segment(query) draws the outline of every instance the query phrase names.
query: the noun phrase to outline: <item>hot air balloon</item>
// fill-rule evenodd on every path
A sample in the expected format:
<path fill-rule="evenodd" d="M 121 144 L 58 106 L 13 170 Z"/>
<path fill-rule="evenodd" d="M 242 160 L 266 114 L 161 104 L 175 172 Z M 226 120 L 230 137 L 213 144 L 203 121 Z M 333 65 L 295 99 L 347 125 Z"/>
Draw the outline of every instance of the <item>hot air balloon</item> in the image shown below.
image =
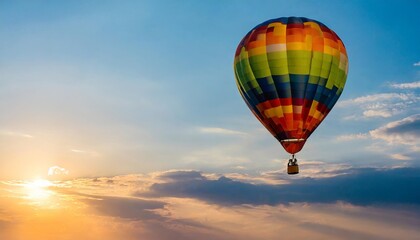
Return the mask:
<path fill-rule="evenodd" d="M 281 144 L 286 151 L 292 155 L 288 163 L 288 174 L 297 174 L 299 170 L 295 154 L 301 150 L 309 137 L 325 118 L 331 110 L 343 91 L 348 71 L 348 58 L 344 44 L 334 31 L 318 21 L 302 17 L 283 17 L 263 22 L 255 27 L 242 39 L 237 48 L 234 60 L 234 71 L 238 89 L 245 102 L 254 115 Z"/>

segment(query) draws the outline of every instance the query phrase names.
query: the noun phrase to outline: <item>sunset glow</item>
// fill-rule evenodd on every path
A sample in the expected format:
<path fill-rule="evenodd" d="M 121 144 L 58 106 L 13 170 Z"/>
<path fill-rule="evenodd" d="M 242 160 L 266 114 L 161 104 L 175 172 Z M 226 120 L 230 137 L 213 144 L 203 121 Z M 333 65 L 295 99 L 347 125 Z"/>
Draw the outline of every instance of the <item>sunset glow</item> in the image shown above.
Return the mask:
<path fill-rule="evenodd" d="M 62 1 L 40 0 L 0 0 L 0 240 L 337 240 L 420 240 L 420 45 L 419 0 L 384 1 L 376 0 L 339 1 L 335 0 L 263 0 L 259 1 L 169 0 L 80 0 Z M 299 173 L 292 176 L 298 171 L 292 153 L 298 159 Z"/>
<path fill-rule="evenodd" d="M 53 193 L 52 191 L 48 189 L 50 187 L 54 185 L 49 181 L 44 179 L 35 179 L 37 180 L 29 181 L 30 182 L 24 184 L 24 186 L 27 192 L 27 198 L 38 202 L 42 202 L 42 200 L 45 200 L 49 198 Z"/>

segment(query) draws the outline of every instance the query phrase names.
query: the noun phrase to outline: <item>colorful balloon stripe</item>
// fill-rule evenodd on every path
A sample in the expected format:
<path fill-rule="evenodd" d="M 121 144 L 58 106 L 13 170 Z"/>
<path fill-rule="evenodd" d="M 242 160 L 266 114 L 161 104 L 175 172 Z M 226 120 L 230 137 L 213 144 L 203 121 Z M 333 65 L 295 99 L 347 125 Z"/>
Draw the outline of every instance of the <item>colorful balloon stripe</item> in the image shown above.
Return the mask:
<path fill-rule="evenodd" d="M 290 17 L 269 20 L 255 27 L 242 39 L 236 51 L 234 63 L 234 68 L 238 89 L 250 109 L 261 122 L 281 143 L 288 152 L 293 154 L 301 150 L 306 140 L 328 114 L 342 93 L 346 80 L 348 68 L 348 59 L 345 47 L 341 40 L 335 33 L 322 23 L 306 18 Z"/>

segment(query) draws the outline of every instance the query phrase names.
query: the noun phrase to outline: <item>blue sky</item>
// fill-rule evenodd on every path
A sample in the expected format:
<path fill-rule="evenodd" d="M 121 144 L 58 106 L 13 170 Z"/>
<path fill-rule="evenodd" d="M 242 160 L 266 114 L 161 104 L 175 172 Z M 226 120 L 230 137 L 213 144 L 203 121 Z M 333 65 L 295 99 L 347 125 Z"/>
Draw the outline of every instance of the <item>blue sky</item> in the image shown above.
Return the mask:
<path fill-rule="evenodd" d="M 419 231 L 420 137 L 420 63 L 419 1 L 117 1 L 16 1 L 0 0 L 0 139 L 0 239 L 24 239 L 122 239 L 188 239 L 234 240 L 239 239 L 345 239 L 418 239 Z M 233 71 L 233 57 L 238 43 L 249 30 L 265 20 L 283 16 L 303 16 L 323 22 L 340 36 L 347 49 L 350 64 L 346 87 L 336 106 L 298 154 L 301 174 L 292 177 L 286 174 L 287 153 L 253 116 L 237 92 Z"/>
<path fill-rule="evenodd" d="M 408 117 L 415 120 L 415 130 L 407 135 L 418 134 L 418 114 L 419 48 L 417 41 L 419 37 L 416 1 L 262 1 L 181 1 L 126 1 L 122 3 L 111 1 L 2 1 L 0 13 L 0 40 L 1 108 L 5 114 L 1 115 L 1 175 L 7 177 L 30 177 L 44 173 L 50 167 L 56 165 L 69 169 L 74 176 L 107 175 L 186 168 L 216 171 L 239 171 L 253 173 L 285 167 L 283 160 L 289 157 L 270 134 L 264 130 L 249 111 L 236 90 L 232 68 L 234 51 L 241 38 L 254 26 L 265 20 L 281 16 L 304 16 L 319 20 L 337 32 L 347 47 L 350 65 L 346 88 L 337 106 L 312 136 L 298 157 L 304 161 L 317 161 L 363 166 L 417 165 L 419 144 L 394 141 L 387 135 L 370 136 L 371 131 Z"/>

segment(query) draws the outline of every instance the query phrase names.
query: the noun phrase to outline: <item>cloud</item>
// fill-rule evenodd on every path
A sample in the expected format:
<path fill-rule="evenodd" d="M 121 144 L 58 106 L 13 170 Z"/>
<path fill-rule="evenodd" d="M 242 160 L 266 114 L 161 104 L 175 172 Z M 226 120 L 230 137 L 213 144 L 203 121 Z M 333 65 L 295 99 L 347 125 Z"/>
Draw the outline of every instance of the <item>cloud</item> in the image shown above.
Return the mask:
<path fill-rule="evenodd" d="M 70 172 L 66 169 L 58 166 L 53 166 L 48 169 L 48 176 L 63 175 L 68 175 L 69 173 Z"/>
<path fill-rule="evenodd" d="M 21 188 L 16 187 L 9 190 L 8 196 L 0 195 L 0 206 L 7 206 L 7 211 L 3 214 L 0 208 L 0 238 L 9 240 L 28 239 L 38 240 L 43 239 L 80 239 L 89 240 L 102 239 L 106 240 L 123 239 L 131 240 L 138 239 L 147 239 L 154 240 L 171 239 L 178 240 L 199 238 L 196 233 L 190 237 L 172 226 L 171 219 L 152 212 L 164 206 L 165 202 L 139 199 L 126 196 L 122 197 L 104 196 L 78 193 L 81 189 L 73 188 L 71 184 L 61 188 L 50 189 L 55 193 L 48 199 L 44 199 L 49 203 L 40 203 L 34 204 L 32 199 L 20 197 Z M 8 224 L 2 224 L 3 217 Z M 203 239 L 216 239 L 208 237 Z M 187 226 L 186 220 L 183 225 Z M 0 193 L 2 188 L 0 183 Z"/>
<path fill-rule="evenodd" d="M 78 153 L 86 153 L 86 151 L 77 149 L 70 149 L 71 152 Z"/>
<path fill-rule="evenodd" d="M 164 181 L 170 182 L 174 181 L 178 182 L 189 181 L 198 180 L 202 180 L 206 178 L 200 173 L 200 172 L 192 170 L 173 170 L 171 171 L 163 172 L 158 174 L 156 177 L 159 179 L 166 180 Z"/>
<path fill-rule="evenodd" d="M 332 226 L 332 224 L 323 223 L 309 222 L 305 222 L 300 225 L 302 228 L 323 234 L 324 234 L 334 238 L 332 239 L 342 239 L 343 236 L 350 236 L 354 239 L 375 239 L 376 237 L 375 233 L 371 233 L 364 231 L 360 231 L 349 229 L 348 227 L 342 226 Z"/>
<path fill-rule="evenodd" d="M 415 63 L 412 65 L 416 67 L 420 66 L 420 61 Z"/>
<path fill-rule="evenodd" d="M 295 176 L 295 178 L 310 178 L 315 179 L 336 177 L 337 176 L 347 174 L 350 172 L 351 167 L 349 164 L 337 163 L 328 163 L 320 161 L 311 161 L 299 160 L 300 171 L 298 176 Z M 291 183 L 290 175 L 285 174 L 287 170 L 285 166 L 278 170 L 262 172 L 262 178 L 266 179 L 265 183 L 277 184 L 282 183 Z"/>
<path fill-rule="evenodd" d="M 336 139 L 339 141 L 370 140 L 371 144 L 366 148 L 376 152 L 387 153 L 390 158 L 398 160 L 409 160 L 413 158 L 410 155 L 420 152 L 420 146 L 418 140 L 420 137 L 420 114 L 415 114 L 399 120 L 390 122 L 389 123 L 378 128 L 365 133 L 350 134 L 338 136 Z M 400 152 L 406 153 L 404 155 Z"/>
<path fill-rule="evenodd" d="M 75 148 L 69 150 L 72 152 L 78 154 L 84 154 L 89 155 L 94 157 L 98 156 L 98 153 L 95 151 L 90 151 L 78 149 L 73 149 Z"/>
<path fill-rule="evenodd" d="M 394 112 L 386 110 L 382 109 L 384 110 L 369 110 L 363 111 L 363 116 L 368 118 L 373 117 L 380 117 L 387 118 L 392 116 Z"/>
<path fill-rule="evenodd" d="M 366 133 L 356 133 L 358 134 L 353 134 L 341 135 L 336 138 L 339 141 L 349 141 L 353 140 L 368 139 L 370 138 L 370 135 Z"/>
<path fill-rule="evenodd" d="M 346 108 L 349 110 L 346 112 L 353 112 L 353 114 L 345 117 L 342 119 L 349 120 L 355 120 L 363 118 L 374 118 L 379 117 L 384 118 L 388 118 L 404 112 L 408 110 L 416 108 L 417 105 L 420 99 L 420 97 L 414 93 L 381 93 L 379 94 L 373 94 L 346 100 L 339 102 L 337 105 L 338 108 Z M 401 87 L 407 88 L 407 85 L 402 85 L 397 85 Z"/>
<path fill-rule="evenodd" d="M 252 204 L 250 203 L 258 204 L 275 203 L 268 200 L 264 201 L 265 198 L 260 200 L 259 195 L 263 195 L 270 196 L 270 193 L 273 189 L 268 185 L 263 185 L 259 186 L 252 184 L 236 181 L 222 176 L 216 180 L 210 180 L 206 178 L 198 179 L 187 181 L 173 181 L 166 183 L 156 183 L 151 186 L 150 191 L 147 195 L 155 197 L 179 197 L 194 198 L 221 205 L 244 204 Z"/>
<path fill-rule="evenodd" d="M 99 239 L 110 240 L 114 239 L 185 240 L 201 239 L 207 240 L 276 239 L 280 236 L 285 239 L 415 239 L 419 236 L 420 213 L 418 193 L 412 190 L 417 186 L 420 169 L 346 169 L 344 175 L 322 179 L 307 178 L 299 179 L 290 178 L 289 184 L 253 184 L 240 180 L 234 180 L 224 176 L 213 178 L 219 173 L 206 173 L 190 170 L 175 170 L 145 174 L 124 175 L 112 177 L 82 178 L 65 181 L 50 189 L 53 193 L 47 203 L 33 205 L 32 200 L 22 196 L 23 184 L 5 185 L 0 181 L 0 206 L 8 206 L 0 209 L 0 238 L 12 240 L 23 239 L 83 239 L 90 240 Z M 134 198 L 125 186 L 142 186 L 152 183 L 150 191 L 137 191 Z M 155 184 L 166 184 L 166 190 L 154 196 L 149 194 L 155 190 Z M 280 173 L 271 172 L 270 175 L 250 176 L 264 178 L 282 177 Z M 306 162 L 307 166 L 322 166 L 323 162 Z M 354 199 L 359 199 L 363 199 L 362 204 L 352 204 Z M 411 195 L 415 200 L 407 201 Z M 363 204 L 367 200 L 369 205 Z M 113 183 L 107 184 L 110 179 Z M 339 198 L 333 196 L 344 196 Z"/>
<path fill-rule="evenodd" d="M 346 174 L 339 175 L 334 177 L 318 179 L 307 178 L 291 180 L 290 184 L 281 184 L 277 185 L 265 184 L 254 184 L 233 180 L 224 176 L 214 180 L 203 177 L 185 180 L 181 172 L 178 176 L 181 180 L 176 182 L 174 177 L 170 182 L 153 184 L 148 193 L 139 193 L 139 195 L 154 197 L 166 197 L 193 198 L 224 206 L 228 206 L 245 204 L 258 205 L 268 205 L 287 204 L 291 202 L 326 203 L 333 203 L 338 201 L 342 201 L 357 205 L 388 204 L 411 204 L 420 205 L 420 192 L 413 191 L 420 182 L 420 169 L 405 168 L 399 169 L 349 169 L 345 170 Z M 189 171 L 188 175 L 192 175 Z"/>
<path fill-rule="evenodd" d="M 416 89 L 420 88 L 420 81 L 415 81 L 417 82 L 406 83 L 402 83 L 396 84 L 396 83 L 389 85 L 393 88 L 400 89 Z M 419 64 L 420 66 L 420 61 Z"/>
<path fill-rule="evenodd" d="M 86 203 L 90 206 L 94 208 L 98 213 L 103 214 L 109 216 L 117 217 L 132 220 L 147 220 L 151 219 L 160 220 L 163 218 L 160 215 L 153 213 L 152 209 L 153 210 L 159 209 L 164 207 L 165 203 L 160 201 L 147 200 L 138 198 L 117 197 L 111 196 L 103 196 L 89 195 L 85 194 L 80 196 L 87 197 L 81 200 Z"/>
<path fill-rule="evenodd" d="M 238 165 L 239 166 L 234 166 L 233 169 L 240 170 L 244 170 L 248 169 L 244 166 Z"/>
<path fill-rule="evenodd" d="M 91 217 L 98 219 L 108 217 L 107 221 L 116 223 L 120 231 L 116 231 L 120 237 L 115 237 L 110 239 L 147 239 L 156 240 L 169 239 L 173 240 L 214 239 L 229 239 L 231 238 L 222 236 L 227 234 L 222 232 L 218 229 L 195 220 L 187 219 L 184 217 L 174 217 L 166 207 L 172 203 L 165 199 L 157 200 L 127 196 L 122 186 L 114 188 L 112 192 L 117 193 L 122 196 L 110 196 L 97 194 L 79 193 L 77 189 L 69 190 L 67 185 L 65 189 L 55 189 L 60 193 L 77 199 L 86 205 L 88 214 L 95 214 Z M 124 176 L 116 176 L 120 179 L 132 179 Z M 88 183 L 90 179 L 80 179 L 80 181 Z M 96 188 L 107 187 L 104 185 L 97 185 Z M 170 171 L 163 174 L 171 175 Z M 100 179 L 108 181 L 106 177 Z"/>
<path fill-rule="evenodd" d="M 397 236 L 412 240 L 417 236 L 418 210 L 407 210 L 389 206 L 400 206 L 405 203 L 419 205 L 418 194 L 412 190 L 418 183 L 416 176 L 420 174 L 420 169 L 349 169 L 340 171 L 346 174 L 324 179 L 292 179 L 289 184 L 253 184 L 223 176 L 214 179 L 214 175 L 192 170 L 175 170 L 149 174 L 150 178 L 121 176 L 115 177 L 126 183 L 134 181 L 150 181 L 154 182 L 148 191 L 137 192 L 135 198 L 124 196 L 120 197 L 84 195 L 83 201 L 98 214 L 92 217 L 104 216 L 113 217 L 107 221 L 114 222 L 120 219 L 127 221 L 122 228 L 134 239 L 143 238 L 152 239 L 219 239 L 274 239 L 280 235 L 287 239 L 295 237 L 317 239 L 333 238 L 348 239 L 392 239 Z M 265 178 L 281 177 L 279 173 L 259 176 Z M 307 165 L 322 166 L 323 162 L 308 162 Z M 147 229 L 147 231 L 135 231 L 134 226 L 138 229 Z M 107 178 L 101 178 L 101 182 L 106 182 Z M 404 188 L 399 190 L 400 184 L 404 184 Z M 384 229 L 378 232 L 373 228 Z M 398 188 L 398 195 L 393 194 Z M 130 225 L 134 227 L 126 229 Z"/>
<path fill-rule="evenodd" d="M 34 138 L 34 136 L 29 134 L 13 131 L 1 130 L 0 130 L 0 135 L 13 137 L 28 138 Z"/>
<path fill-rule="evenodd" d="M 199 132 L 208 134 L 212 134 L 229 135 L 246 135 L 246 133 L 234 130 L 226 129 L 227 128 L 211 127 L 202 127 L 198 128 Z"/>
<path fill-rule="evenodd" d="M 385 141 L 390 144 L 401 144 L 405 145 L 418 146 L 418 139 L 420 139 L 420 114 L 416 114 L 405 118 L 401 120 L 391 122 L 377 129 L 373 130 L 369 132 L 373 139 L 380 139 Z"/>
<path fill-rule="evenodd" d="M 366 103 L 377 102 L 395 100 L 402 100 L 404 101 L 413 98 L 413 94 L 397 93 L 381 93 L 379 94 L 373 94 L 355 98 L 353 99 L 345 100 L 338 103 L 337 106 L 343 107 L 346 106 L 356 104 L 362 104 Z"/>
<path fill-rule="evenodd" d="M 391 158 L 398 160 L 410 160 L 412 159 L 408 156 L 401 154 L 396 153 L 398 154 L 393 154 L 389 155 L 391 156 Z"/>

